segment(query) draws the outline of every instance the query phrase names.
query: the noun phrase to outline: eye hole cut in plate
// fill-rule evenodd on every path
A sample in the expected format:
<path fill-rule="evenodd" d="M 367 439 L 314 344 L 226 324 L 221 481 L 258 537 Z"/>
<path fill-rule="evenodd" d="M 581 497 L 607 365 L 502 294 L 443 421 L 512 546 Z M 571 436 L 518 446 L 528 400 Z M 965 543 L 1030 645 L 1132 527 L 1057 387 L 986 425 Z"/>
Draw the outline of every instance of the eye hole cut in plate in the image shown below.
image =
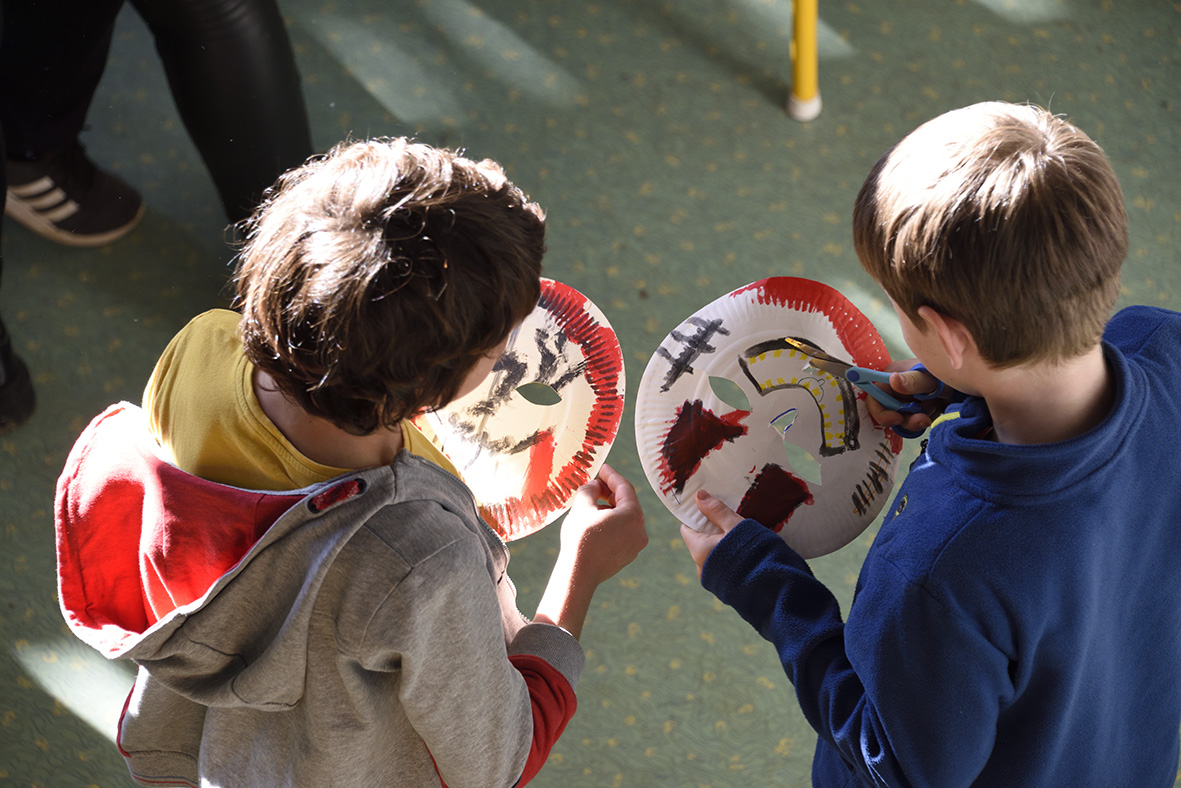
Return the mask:
<path fill-rule="evenodd" d="M 724 403 L 738 411 L 750 411 L 751 407 L 748 397 L 738 384 L 727 378 L 716 376 L 709 376 L 709 382 L 712 392 Z"/>
<path fill-rule="evenodd" d="M 529 403 L 541 406 L 554 406 L 562 401 L 561 395 L 550 385 L 540 382 L 532 382 L 521 385 L 515 391 Z"/>
<path fill-rule="evenodd" d="M 788 432 L 793 424 L 798 412 L 796 408 L 792 408 L 775 417 L 771 422 L 771 427 L 779 434 L 783 436 L 783 443 L 788 462 L 792 470 L 801 478 L 811 484 L 822 485 L 820 462 L 811 454 L 788 438 Z"/>

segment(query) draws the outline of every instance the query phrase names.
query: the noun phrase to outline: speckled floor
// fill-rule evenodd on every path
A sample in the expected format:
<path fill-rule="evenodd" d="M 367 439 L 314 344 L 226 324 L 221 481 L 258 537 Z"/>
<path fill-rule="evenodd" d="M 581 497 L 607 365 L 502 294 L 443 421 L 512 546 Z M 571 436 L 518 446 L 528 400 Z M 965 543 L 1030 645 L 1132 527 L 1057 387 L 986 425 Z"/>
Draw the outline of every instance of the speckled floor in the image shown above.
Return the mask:
<path fill-rule="evenodd" d="M 420 0 L 395 6 L 383 0 L 282 0 L 301 67 L 318 150 L 348 135 L 406 134 L 496 159 L 550 212 L 547 275 L 573 285 L 599 303 L 625 344 L 631 397 L 653 348 L 686 316 L 724 292 L 771 274 L 817 278 L 840 289 L 874 320 L 894 351 L 903 352 L 896 324 L 853 256 L 848 217 L 854 195 L 871 163 L 906 131 L 944 110 L 988 98 L 1038 102 L 1068 116 L 1105 146 L 1124 185 L 1132 228 L 1123 302 L 1181 306 L 1181 115 L 1181 5 L 1167 0 L 893 0 L 821 3 L 819 45 L 823 114 L 808 125 L 787 118 L 789 0 Z M 5 219 L 3 312 L 35 376 L 40 408 L 32 422 L 0 443 L 0 786 L 108 788 L 131 785 L 110 736 L 130 675 L 72 641 L 55 602 L 51 506 L 55 479 L 74 436 L 93 415 L 118 398 L 136 401 L 157 354 L 188 317 L 217 303 L 230 257 L 213 188 L 177 118 L 147 31 L 128 8 L 84 138 L 93 157 L 143 190 L 149 213 L 134 234 L 108 248 L 79 251 L 49 244 Z M 536 786 L 807 786 L 813 741 L 770 646 L 698 586 L 673 520 L 646 487 L 636 455 L 629 409 L 611 460 L 643 488 L 652 544 L 634 565 L 601 589 L 583 637 L 590 656 L 576 715 Z M 525 610 L 533 609 L 554 552 L 556 528 L 514 543 L 513 571 Z M 872 530 L 864 538 L 813 565 L 847 605 Z"/>

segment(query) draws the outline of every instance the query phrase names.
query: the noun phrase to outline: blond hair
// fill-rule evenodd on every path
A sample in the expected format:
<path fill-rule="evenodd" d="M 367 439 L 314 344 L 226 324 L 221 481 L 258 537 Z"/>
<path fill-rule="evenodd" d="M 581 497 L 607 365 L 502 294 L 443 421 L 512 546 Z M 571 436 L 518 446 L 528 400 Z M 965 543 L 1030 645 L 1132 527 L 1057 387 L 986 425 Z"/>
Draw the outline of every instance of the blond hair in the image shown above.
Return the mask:
<path fill-rule="evenodd" d="M 878 160 L 857 196 L 853 221 L 855 246 L 861 263 L 920 330 L 926 327 L 917 310 L 926 305 L 963 323 L 973 335 L 983 359 L 998 367 L 1074 357 L 1097 345 L 1120 292 L 1120 267 L 1128 249 L 1127 222 L 1120 185 L 1102 149 L 1080 129 L 1036 106 L 988 102 L 946 113 L 919 127 Z"/>

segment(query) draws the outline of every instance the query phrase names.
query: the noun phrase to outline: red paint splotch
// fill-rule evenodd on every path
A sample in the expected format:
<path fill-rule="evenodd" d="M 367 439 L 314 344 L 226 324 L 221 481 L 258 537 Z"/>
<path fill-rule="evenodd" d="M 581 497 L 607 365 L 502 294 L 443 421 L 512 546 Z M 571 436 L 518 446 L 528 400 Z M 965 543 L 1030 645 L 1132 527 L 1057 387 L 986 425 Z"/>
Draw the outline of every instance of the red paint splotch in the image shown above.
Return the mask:
<path fill-rule="evenodd" d="M 747 490 L 737 510 L 740 516 L 755 520 L 777 533 L 785 526 L 796 509 L 802 505 L 812 505 L 815 501 L 806 483 L 776 464 L 766 464 Z"/>
<path fill-rule="evenodd" d="M 553 470 L 556 441 L 552 430 L 547 430 L 537 436 L 537 440 L 529 450 L 529 461 L 523 489 L 523 497 L 538 497 L 544 493 L 549 484 Z"/>
<path fill-rule="evenodd" d="M 662 489 L 666 493 L 673 489 L 678 494 L 682 493 L 689 478 L 696 472 L 705 456 L 727 442 L 747 433 L 747 426 L 739 422 L 748 415 L 750 411 L 736 411 L 720 416 L 705 408 L 701 400 L 687 401 L 678 409 L 676 418 L 666 435 L 662 448 Z"/>

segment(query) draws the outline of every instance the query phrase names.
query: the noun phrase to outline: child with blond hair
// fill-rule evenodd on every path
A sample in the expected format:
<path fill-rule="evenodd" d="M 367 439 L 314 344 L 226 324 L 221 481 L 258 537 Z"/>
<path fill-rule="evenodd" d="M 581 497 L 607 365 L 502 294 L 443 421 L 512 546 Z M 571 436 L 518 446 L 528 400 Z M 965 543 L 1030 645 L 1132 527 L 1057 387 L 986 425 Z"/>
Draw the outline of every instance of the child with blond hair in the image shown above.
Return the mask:
<path fill-rule="evenodd" d="M 781 538 L 702 493 L 697 505 L 721 533 L 682 532 L 706 586 L 774 644 L 806 718 L 819 734 L 812 779 L 817 788 L 868 786 L 1039 788 L 1128 786 L 1166 788 L 1175 782 L 1181 721 L 1181 585 L 1179 581 L 1181 400 L 1174 394 L 1181 367 L 1181 315 L 1162 309 L 1130 306 L 1112 317 L 1127 247 L 1126 213 L 1116 176 L 1099 146 L 1076 127 L 1038 107 L 989 102 L 949 112 L 919 127 L 879 160 L 858 194 L 854 214 L 855 245 L 862 264 L 890 296 L 909 347 L 930 373 L 965 396 L 934 418 L 874 410 L 881 425 L 932 429 L 865 559 L 846 622 L 835 598 Z M 932 391 L 931 374 L 893 374 L 890 386 L 903 395 Z"/>

